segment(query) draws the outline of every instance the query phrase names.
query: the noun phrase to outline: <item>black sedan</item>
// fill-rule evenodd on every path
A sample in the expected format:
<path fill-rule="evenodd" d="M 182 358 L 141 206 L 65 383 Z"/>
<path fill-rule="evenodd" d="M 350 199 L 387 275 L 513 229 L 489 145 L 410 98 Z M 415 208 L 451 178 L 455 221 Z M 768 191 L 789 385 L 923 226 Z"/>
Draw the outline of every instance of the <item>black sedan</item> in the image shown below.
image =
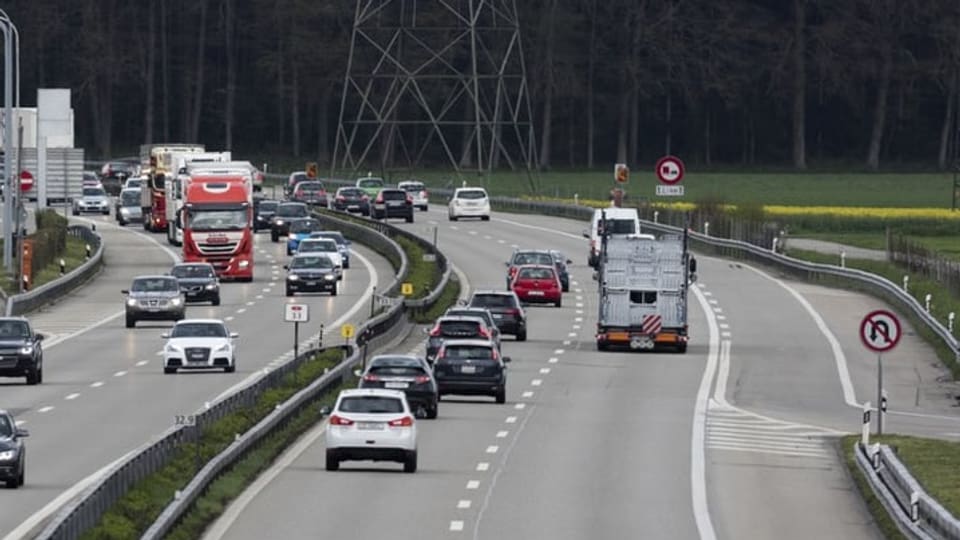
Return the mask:
<path fill-rule="evenodd" d="M 555 250 L 550 251 L 561 285 L 562 292 L 569 292 L 570 282 L 569 272 L 567 266 L 567 265 L 572 264 L 572 260 L 565 257 L 563 253 Z"/>
<path fill-rule="evenodd" d="M 6 487 L 15 489 L 23 485 L 25 481 L 25 446 L 22 439 L 28 436 L 28 431 L 17 427 L 13 415 L 6 411 L 0 409 L 0 481 L 5 481 Z"/>
<path fill-rule="evenodd" d="M 342 187 L 337 190 L 331 205 L 334 210 L 356 213 L 366 216 L 370 216 L 370 201 L 369 197 L 362 189 L 355 187 Z"/>
<path fill-rule="evenodd" d="M 280 201 L 263 199 L 263 200 L 255 201 L 254 218 L 254 232 L 271 228 L 271 222 L 274 215 L 279 204 Z"/>
<path fill-rule="evenodd" d="M 432 419 L 437 418 L 439 397 L 438 387 L 427 362 L 422 358 L 411 355 L 388 355 L 373 356 L 361 377 L 359 388 L 382 388 L 399 390 L 404 392 L 411 407 L 417 415 Z"/>
<path fill-rule="evenodd" d="M 220 285 L 214 267 L 208 263 L 178 263 L 172 267 L 170 274 L 177 278 L 181 291 L 184 295 L 186 303 L 205 302 L 209 301 L 214 306 L 220 305 Z"/>
<path fill-rule="evenodd" d="M 494 397 L 495 401 L 500 404 L 506 403 L 506 382 L 507 376 L 505 363 L 511 360 L 507 357 L 501 357 L 495 344 L 488 340 L 453 340 L 443 343 L 434 364 L 434 372 L 439 388 L 440 397 L 447 394 L 466 395 L 485 395 Z"/>
<path fill-rule="evenodd" d="M 370 216 L 376 219 L 402 218 L 408 223 L 414 222 L 414 210 L 412 199 L 406 191 L 395 188 L 382 188 L 374 201 Z"/>
<path fill-rule="evenodd" d="M 25 377 L 27 385 L 34 385 L 42 383 L 43 377 L 43 356 L 41 342 L 45 335 L 33 331 L 31 326 L 27 319 L 20 317 L 6 317 L 0 319 L 0 377 Z"/>
<path fill-rule="evenodd" d="M 278 242 L 281 237 L 286 237 L 289 233 L 289 224 L 291 219 L 309 217 L 309 211 L 306 204 L 298 202 L 286 202 L 278 204 L 275 213 L 272 218 L 270 227 L 271 233 L 271 242 Z"/>
<path fill-rule="evenodd" d="M 312 254 L 295 255 L 284 268 L 288 271 L 286 279 L 286 296 L 290 297 L 299 292 L 329 292 L 332 297 L 338 294 L 337 275 L 333 261 L 324 254 L 310 253 Z"/>

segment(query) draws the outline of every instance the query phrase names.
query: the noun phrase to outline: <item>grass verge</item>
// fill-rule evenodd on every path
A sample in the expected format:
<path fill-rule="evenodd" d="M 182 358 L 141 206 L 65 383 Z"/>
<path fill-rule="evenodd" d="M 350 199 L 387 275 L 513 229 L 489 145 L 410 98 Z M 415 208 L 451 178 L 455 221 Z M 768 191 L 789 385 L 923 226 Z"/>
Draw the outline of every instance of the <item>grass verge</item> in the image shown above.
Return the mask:
<path fill-rule="evenodd" d="M 239 410 L 226 416 L 204 429 L 200 443 L 185 442 L 180 445 L 173 458 L 162 468 L 136 484 L 103 515 L 99 524 L 84 533 L 81 538 L 89 540 L 138 538 L 152 524 L 173 497 L 176 491 L 186 486 L 200 467 L 222 451 L 234 441 L 236 434 L 245 432 L 272 411 L 281 403 L 323 375 L 326 370 L 335 366 L 342 360 L 342 349 L 332 349 L 322 352 L 303 364 L 294 372 L 287 375 L 278 387 L 267 390 L 261 395 L 254 406 Z"/>
<path fill-rule="evenodd" d="M 866 477 L 855 461 L 855 445 L 860 440 L 860 436 L 847 436 L 840 439 L 840 446 L 843 453 L 843 458 L 853 482 L 884 537 L 889 540 L 907 540 L 905 536 L 901 533 L 894 521 L 870 486 Z"/>
<path fill-rule="evenodd" d="M 76 269 L 86 261 L 86 243 L 76 236 L 66 235 L 66 251 L 57 258 L 63 258 L 65 265 L 65 271 L 68 273 Z M 60 277 L 60 270 L 58 261 L 37 271 L 34 276 L 34 281 L 31 288 L 39 287 Z M 0 286 L 5 294 L 10 295 L 18 294 L 19 290 L 14 278 L 10 276 L 4 276 L 0 281 Z"/>
<path fill-rule="evenodd" d="M 412 319 L 419 324 L 426 324 L 431 323 L 440 316 L 450 307 L 456 304 L 460 294 L 461 285 L 457 274 L 452 272 L 448 281 L 436 303 L 427 311 L 415 313 Z"/>

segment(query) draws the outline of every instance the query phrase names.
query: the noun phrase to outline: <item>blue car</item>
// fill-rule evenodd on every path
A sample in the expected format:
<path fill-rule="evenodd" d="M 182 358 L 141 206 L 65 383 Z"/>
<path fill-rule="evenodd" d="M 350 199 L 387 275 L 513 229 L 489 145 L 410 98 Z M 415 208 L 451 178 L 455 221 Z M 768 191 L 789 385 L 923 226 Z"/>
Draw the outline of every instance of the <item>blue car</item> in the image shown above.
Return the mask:
<path fill-rule="evenodd" d="M 343 261 L 342 269 L 348 269 L 350 265 L 350 250 L 351 242 L 345 238 L 340 231 L 334 231 L 328 230 L 326 231 L 319 231 L 311 233 L 309 237 L 318 238 L 330 238 L 336 241 Z"/>
<path fill-rule="evenodd" d="M 298 218 L 290 221 L 287 244 L 287 255 L 292 255 L 297 252 L 300 240 L 310 237 L 311 234 L 321 228 L 321 224 L 318 220 L 311 218 Z"/>

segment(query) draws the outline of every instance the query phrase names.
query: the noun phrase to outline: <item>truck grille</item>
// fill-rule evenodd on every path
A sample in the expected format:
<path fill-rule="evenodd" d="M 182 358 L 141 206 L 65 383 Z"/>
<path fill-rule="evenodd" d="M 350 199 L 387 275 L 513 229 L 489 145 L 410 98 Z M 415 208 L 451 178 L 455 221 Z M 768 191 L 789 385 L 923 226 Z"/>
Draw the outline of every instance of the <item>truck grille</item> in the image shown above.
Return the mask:
<path fill-rule="evenodd" d="M 235 252 L 240 241 L 228 241 L 221 243 L 209 243 L 197 242 L 197 247 L 200 252 L 205 255 L 228 255 Z"/>

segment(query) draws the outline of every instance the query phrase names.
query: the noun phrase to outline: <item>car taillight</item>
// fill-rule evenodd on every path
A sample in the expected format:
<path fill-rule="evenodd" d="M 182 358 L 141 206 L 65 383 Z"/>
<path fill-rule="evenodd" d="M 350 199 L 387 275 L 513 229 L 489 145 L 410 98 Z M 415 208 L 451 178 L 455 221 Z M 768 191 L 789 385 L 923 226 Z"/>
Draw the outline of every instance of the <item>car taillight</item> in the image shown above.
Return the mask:
<path fill-rule="evenodd" d="M 427 198 L 428 196 L 428 192 L 427 190 L 423 190 L 420 192 L 420 196 L 423 198 Z"/>
<path fill-rule="evenodd" d="M 337 197 L 336 195 L 336 200 L 341 202 L 346 200 L 344 196 L 342 195 L 338 195 Z"/>
<path fill-rule="evenodd" d="M 415 376 L 414 382 L 418 384 L 422 384 L 426 383 L 430 381 L 430 377 L 425 375 L 421 375 L 416 377 Z"/>
<path fill-rule="evenodd" d="M 407 195 L 406 198 L 406 204 L 411 205 L 412 205 L 413 201 L 412 197 L 409 195 Z"/>
<path fill-rule="evenodd" d="M 413 418 L 410 416 L 404 416 L 404 417 L 387 422 L 391 427 L 411 427 L 413 424 Z"/>
<path fill-rule="evenodd" d="M 383 198 L 381 193 L 380 195 L 377 196 L 375 200 L 376 203 L 381 203 L 383 202 Z"/>
<path fill-rule="evenodd" d="M 354 423 L 353 421 L 346 418 L 341 417 L 337 415 L 331 415 L 329 419 L 329 424 L 333 425 L 346 426 L 353 425 Z"/>
<path fill-rule="evenodd" d="M 368 374 L 363 377 L 363 381 L 374 382 L 379 381 L 381 380 L 379 376 L 374 374 Z"/>
<path fill-rule="evenodd" d="M 518 315 L 520 314 L 520 310 L 516 308 L 510 308 L 506 310 L 506 314 L 511 315 Z"/>
<path fill-rule="evenodd" d="M 431 330 L 429 334 L 432 337 L 439 337 L 441 334 L 441 330 L 439 326 L 440 325 L 435 325 Z"/>
<path fill-rule="evenodd" d="M 482 337 L 486 338 L 490 338 L 491 337 L 491 333 L 485 328 L 480 327 L 478 334 Z"/>
<path fill-rule="evenodd" d="M 492 347 L 491 352 L 491 357 L 493 360 L 497 360 L 499 359 L 499 355 L 496 349 Z"/>
<path fill-rule="evenodd" d="M 366 195 L 362 195 L 361 198 L 362 201 L 369 201 L 369 197 Z"/>

